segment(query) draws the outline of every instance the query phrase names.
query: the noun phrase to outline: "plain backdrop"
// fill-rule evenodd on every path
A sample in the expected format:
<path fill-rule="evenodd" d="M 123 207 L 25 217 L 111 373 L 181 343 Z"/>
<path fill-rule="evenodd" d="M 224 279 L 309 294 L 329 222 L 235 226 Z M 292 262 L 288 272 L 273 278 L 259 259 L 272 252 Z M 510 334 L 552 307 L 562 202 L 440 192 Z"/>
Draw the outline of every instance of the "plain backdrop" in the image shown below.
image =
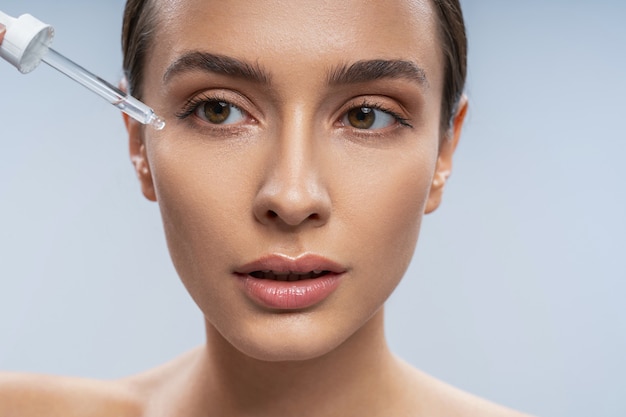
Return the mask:
<path fill-rule="evenodd" d="M 464 5 L 470 44 L 468 92 L 472 107 L 442 208 L 426 218 L 414 262 L 387 307 L 388 338 L 393 350 L 419 368 L 458 387 L 500 403 L 541 416 L 626 416 L 626 219 L 626 135 L 624 131 L 626 108 L 626 2 L 617 1 L 533 1 L 465 0 Z M 167 253 L 157 206 L 143 199 L 129 161 L 123 124 L 116 109 L 45 65 L 26 77 L 2 61 L 0 72 L 0 369 L 113 379 L 153 367 L 204 341 L 202 317 L 178 280 Z M 120 29 L 123 1 L 1 0 L 0 9 L 14 15 L 28 12 L 56 26 L 55 48 L 104 78 L 117 83 L 121 75 Z"/>

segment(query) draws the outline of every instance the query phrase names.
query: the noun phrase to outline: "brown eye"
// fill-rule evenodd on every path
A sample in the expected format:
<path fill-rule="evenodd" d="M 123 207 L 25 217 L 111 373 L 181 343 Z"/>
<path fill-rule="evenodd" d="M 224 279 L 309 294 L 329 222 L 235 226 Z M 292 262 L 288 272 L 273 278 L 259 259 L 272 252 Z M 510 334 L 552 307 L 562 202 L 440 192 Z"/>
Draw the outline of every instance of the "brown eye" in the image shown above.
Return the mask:
<path fill-rule="evenodd" d="M 376 109 L 372 107 L 356 107 L 349 110 L 344 117 L 343 122 L 344 125 L 353 127 L 357 129 L 381 129 L 392 125 L 397 120 L 394 116 L 384 111 Z"/>
<path fill-rule="evenodd" d="M 241 110 L 229 103 L 220 101 L 206 101 L 198 106 L 196 110 L 196 115 L 200 118 L 212 124 L 231 124 L 236 123 L 243 119 L 244 116 Z"/>
<path fill-rule="evenodd" d="M 347 114 L 348 121 L 351 126 L 360 129 L 369 129 L 374 123 L 376 118 L 373 109 L 366 107 L 362 107 L 356 108 L 350 110 Z"/>

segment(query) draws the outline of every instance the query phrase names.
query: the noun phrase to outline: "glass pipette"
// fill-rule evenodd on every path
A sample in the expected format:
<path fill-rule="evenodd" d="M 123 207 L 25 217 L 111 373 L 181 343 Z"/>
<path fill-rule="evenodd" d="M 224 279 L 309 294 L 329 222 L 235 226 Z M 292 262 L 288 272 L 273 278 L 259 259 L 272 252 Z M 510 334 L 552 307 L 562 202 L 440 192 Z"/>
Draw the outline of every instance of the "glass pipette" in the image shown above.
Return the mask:
<path fill-rule="evenodd" d="M 35 69 L 42 60 L 46 63 L 100 96 L 136 120 L 144 124 L 153 126 L 157 130 L 163 129 L 165 125 L 164 120 L 156 115 L 152 109 L 140 101 L 129 95 L 50 48 L 54 34 L 54 30 L 51 26 L 40 21 L 29 14 L 25 14 L 17 18 L 12 17 L 0 11 L 0 23 L 7 27 L 4 39 L 0 46 L 0 56 L 16 67 L 21 73 L 27 73 Z"/>
<path fill-rule="evenodd" d="M 42 58 L 42 61 L 69 77 L 100 96 L 130 116 L 143 124 L 150 125 L 159 131 L 164 128 L 165 124 L 164 120 L 157 116 L 152 109 L 140 101 L 129 95 L 60 54 L 50 47 L 47 52 Z"/>

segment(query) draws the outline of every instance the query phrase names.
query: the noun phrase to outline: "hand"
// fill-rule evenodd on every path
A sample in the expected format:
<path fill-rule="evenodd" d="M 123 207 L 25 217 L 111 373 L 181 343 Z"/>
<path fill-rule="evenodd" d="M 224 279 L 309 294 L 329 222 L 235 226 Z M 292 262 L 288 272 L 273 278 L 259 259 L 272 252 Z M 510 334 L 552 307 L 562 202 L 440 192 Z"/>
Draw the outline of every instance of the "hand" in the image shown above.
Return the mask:
<path fill-rule="evenodd" d="M 4 25 L 0 24 L 0 44 L 1 44 L 4 37 L 6 31 L 6 27 Z"/>

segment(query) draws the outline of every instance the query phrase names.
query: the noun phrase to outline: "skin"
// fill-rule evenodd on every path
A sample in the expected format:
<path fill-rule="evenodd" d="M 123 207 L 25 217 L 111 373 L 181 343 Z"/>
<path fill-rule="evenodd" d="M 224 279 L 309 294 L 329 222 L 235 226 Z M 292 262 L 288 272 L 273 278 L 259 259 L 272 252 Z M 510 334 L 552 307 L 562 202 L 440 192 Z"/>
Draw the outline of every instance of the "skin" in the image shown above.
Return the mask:
<path fill-rule="evenodd" d="M 404 274 L 414 250 L 423 214 L 437 209 L 450 172 L 467 106 L 465 98 L 449 132 L 439 131 L 444 66 L 437 37 L 435 16 L 427 1 L 349 2 L 294 2 L 270 1 L 259 4 L 241 0 L 224 2 L 163 0 L 159 6 L 158 45 L 148 56 L 142 99 L 168 121 L 164 131 L 155 131 L 125 117 L 131 156 L 144 196 L 159 203 L 171 256 L 181 279 L 206 318 L 207 343 L 160 368 L 123 380 L 107 382 L 18 375 L 0 375 L 0 415 L 45 415 L 326 416 L 472 416 L 517 416 L 521 415 L 456 390 L 410 367 L 390 353 L 384 338 L 383 305 Z M 233 270 L 262 256 L 276 253 L 293 258 L 309 252 L 329 258 L 347 269 L 337 290 L 321 302 L 304 310 L 276 312 L 250 300 L 237 284 Z M 334 69 L 374 59 L 407 61 L 422 69 L 426 81 L 404 76 L 330 85 L 327 80 Z M 269 83 L 195 69 L 165 74 L 189 50 L 241 59 L 264 72 Z M 185 105 L 192 98 L 234 103 L 232 124 L 211 124 Z M 359 107 L 381 107 L 374 130 L 353 127 L 345 114 Z M 183 119 L 176 116 L 187 109 L 192 113 Z"/>

